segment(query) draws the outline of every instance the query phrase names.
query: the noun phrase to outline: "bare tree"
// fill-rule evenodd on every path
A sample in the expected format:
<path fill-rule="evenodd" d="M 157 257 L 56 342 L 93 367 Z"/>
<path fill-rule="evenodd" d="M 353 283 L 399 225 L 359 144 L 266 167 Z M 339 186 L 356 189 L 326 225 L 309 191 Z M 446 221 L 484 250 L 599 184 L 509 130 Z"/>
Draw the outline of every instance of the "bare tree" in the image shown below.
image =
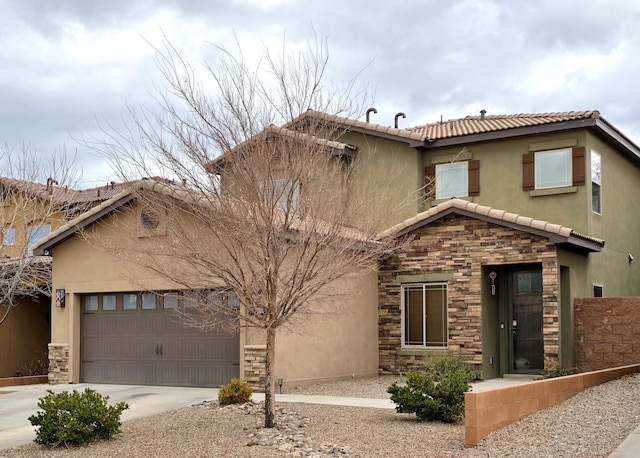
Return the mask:
<path fill-rule="evenodd" d="M 313 303 L 333 304 L 350 292 L 331 286 L 349 274 L 376 268 L 378 259 L 398 246 L 398 241 L 376 239 L 384 220 L 400 204 L 385 198 L 384 183 L 372 183 L 371 189 L 353 185 L 352 174 L 371 152 L 356 152 L 339 140 L 345 127 L 328 116 L 313 116 L 308 110 L 349 117 L 365 111 L 355 103 L 362 96 L 351 83 L 342 89 L 322 82 L 328 61 L 327 43 L 320 41 L 292 56 L 275 56 L 266 50 L 256 69 L 239 56 L 217 47 L 222 59 L 216 67 L 204 66 L 212 85 L 210 95 L 192 69 L 168 43 L 158 52 L 158 65 L 170 88 L 159 96 L 160 114 L 149 111 L 133 112 L 140 135 L 133 137 L 107 128 L 109 138 L 87 142 L 110 160 L 122 177 L 161 175 L 175 178 L 177 185 L 150 180 L 135 191 L 143 223 L 152 231 L 161 231 L 164 237 L 110 243 L 87 232 L 87 240 L 150 271 L 185 290 L 200 292 L 190 306 L 178 310 L 184 323 L 204 329 L 249 327 L 263 330 L 266 345 L 265 428 L 274 426 L 276 330 L 293 325 L 314 311 Z"/>
<path fill-rule="evenodd" d="M 70 195 L 76 191 L 69 190 L 68 185 L 76 182 L 78 175 L 73 165 L 74 159 L 63 148 L 47 158 L 40 157 L 26 147 L 16 151 L 5 145 L 0 148 L 0 226 L 2 230 L 2 242 L 0 249 L 0 325 L 4 323 L 12 310 L 18 303 L 20 298 L 30 297 L 36 299 L 43 295 L 51 297 L 51 263 L 48 257 L 32 256 L 30 245 L 38 239 L 46 235 L 53 226 L 61 224 L 67 217 L 64 207 Z"/>

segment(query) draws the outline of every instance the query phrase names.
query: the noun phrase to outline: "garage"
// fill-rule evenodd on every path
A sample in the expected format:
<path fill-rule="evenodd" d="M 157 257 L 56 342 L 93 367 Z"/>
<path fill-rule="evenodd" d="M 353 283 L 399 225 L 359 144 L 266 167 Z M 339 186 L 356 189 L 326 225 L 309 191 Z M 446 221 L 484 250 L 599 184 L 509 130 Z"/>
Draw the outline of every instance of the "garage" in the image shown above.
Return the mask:
<path fill-rule="evenodd" d="M 175 294 L 122 292 L 120 293 L 82 294 L 81 299 L 81 359 L 80 382 L 205 387 L 215 387 L 228 383 L 230 379 L 239 376 L 239 336 L 221 332 L 203 332 L 195 328 L 184 326 L 171 310 L 183 305 L 183 301 Z"/>

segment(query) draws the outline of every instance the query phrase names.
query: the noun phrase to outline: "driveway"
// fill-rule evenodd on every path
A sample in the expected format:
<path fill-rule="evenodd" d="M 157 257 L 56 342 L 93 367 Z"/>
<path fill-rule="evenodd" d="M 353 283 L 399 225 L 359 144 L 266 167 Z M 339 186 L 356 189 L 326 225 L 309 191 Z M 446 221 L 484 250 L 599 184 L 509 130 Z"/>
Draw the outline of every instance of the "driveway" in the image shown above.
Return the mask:
<path fill-rule="evenodd" d="M 37 405 L 38 399 L 46 395 L 46 390 L 50 389 L 55 392 L 78 390 L 83 391 L 87 387 L 109 397 L 109 405 L 122 401 L 129 403 L 130 408 L 124 411 L 121 417 L 123 421 L 150 415 L 199 403 L 208 400 L 217 399 L 218 390 L 210 388 L 192 388 L 125 385 L 89 384 L 74 384 L 52 385 L 45 384 L 5 387 L 0 388 L 0 450 L 8 449 L 14 446 L 30 443 L 35 437 L 35 429 L 28 420 L 29 416 L 37 412 Z"/>

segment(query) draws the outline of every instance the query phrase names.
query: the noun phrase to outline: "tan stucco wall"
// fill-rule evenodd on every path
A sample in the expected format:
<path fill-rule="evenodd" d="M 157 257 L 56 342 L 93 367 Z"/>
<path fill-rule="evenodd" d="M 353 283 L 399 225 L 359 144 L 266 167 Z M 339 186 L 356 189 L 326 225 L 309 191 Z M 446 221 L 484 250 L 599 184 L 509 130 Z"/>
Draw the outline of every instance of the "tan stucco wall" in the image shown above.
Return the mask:
<path fill-rule="evenodd" d="M 351 298 L 331 306 L 316 304 L 309 308 L 323 314 L 300 315 L 303 319 L 293 327 L 295 332 L 280 331 L 276 343 L 276 360 L 277 376 L 290 383 L 313 379 L 376 374 L 378 366 L 377 325 L 377 274 L 372 270 L 363 275 L 355 275 L 344 280 L 354 292 Z M 52 320 L 52 343 L 69 343 L 70 377 L 72 382 L 79 382 L 80 369 L 80 293 L 138 291 L 142 289 L 158 290 L 179 289 L 178 286 L 127 263 L 90 244 L 78 235 L 53 248 L 53 289 L 66 289 L 66 305 L 64 309 L 53 307 Z M 265 344 L 260 333 L 245 330 L 240 335 L 240 361 L 243 362 L 245 344 Z M 120 226 L 110 223 L 95 226 L 103 238 L 123 238 Z M 133 211 L 125 211 L 117 216 L 124 226 L 135 219 Z"/>

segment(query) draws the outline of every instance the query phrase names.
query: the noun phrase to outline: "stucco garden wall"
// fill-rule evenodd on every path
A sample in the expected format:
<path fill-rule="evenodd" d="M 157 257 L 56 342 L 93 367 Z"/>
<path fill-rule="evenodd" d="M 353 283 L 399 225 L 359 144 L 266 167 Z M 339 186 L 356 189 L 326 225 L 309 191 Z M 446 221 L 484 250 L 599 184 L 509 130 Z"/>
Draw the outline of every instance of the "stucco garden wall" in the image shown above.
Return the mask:
<path fill-rule="evenodd" d="M 379 272 L 379 334 L 380 370 L 383 374 L 421 368 L 425 358 L 425 350 L 403 349 L 401 341 L 401 284 L 414 278 L 421 281 L 439 278 L 448 278 L 448 349 L 463 354 L 466 360 L 481 370 L 482 360 L 482 266 L 530 263 L 541 263 L 543 280 L 544 326 L 544 353 L 546 361 L 557 362 L 559 342 L 558 283 L 558 269 L 556 247 L 545 238 L 461 215 L 450 215 L 410 233 L 414 239 L 404 251 L 388 258 L 381 266 Z"/>
<path fill-rule="evenodd" d="M 640 297 L 614 297 L 612 298 L 579 298 L 574 301 L 575 312 L 575 340 L 576 366 L 582 371 L 591 371 L 625 365 L 640 363 Z"/>

